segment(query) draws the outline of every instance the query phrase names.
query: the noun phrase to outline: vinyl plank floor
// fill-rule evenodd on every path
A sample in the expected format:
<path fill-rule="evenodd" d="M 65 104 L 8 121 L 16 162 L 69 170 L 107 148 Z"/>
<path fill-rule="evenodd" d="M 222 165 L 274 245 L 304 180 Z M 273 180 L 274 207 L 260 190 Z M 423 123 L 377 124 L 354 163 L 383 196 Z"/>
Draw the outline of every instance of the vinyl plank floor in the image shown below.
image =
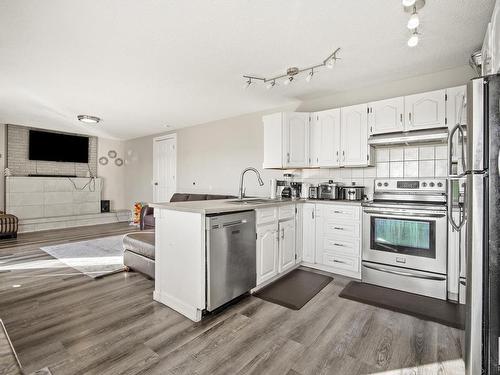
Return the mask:
<path fill-rule="evenodd" d="M 340 298 L 339 293 L 350 280 L 338 276 L 299 311 L 294 311 L 250 296 L 214 315 L 207 316 L 202 322 L 193 323 L 178 313 L 152 300 L 154 282 L 136 273 L 120 273 L 98 280 L 94 280 L 66 266 L 39 249 L 43 246 L 127 233 L 135 230 L 124 223 L 51 231 L 20 235 L 18 239 L 0 243 L 0 314 L 27 374 L 47 366 L 54 375 L 69 374 L 159 374 L 170 375 L 239 374 L 243 375 L 260 374 L 306 375 L 311 374 L 435 374 L 463 374 L 463 332 L 449 327 Z"/>

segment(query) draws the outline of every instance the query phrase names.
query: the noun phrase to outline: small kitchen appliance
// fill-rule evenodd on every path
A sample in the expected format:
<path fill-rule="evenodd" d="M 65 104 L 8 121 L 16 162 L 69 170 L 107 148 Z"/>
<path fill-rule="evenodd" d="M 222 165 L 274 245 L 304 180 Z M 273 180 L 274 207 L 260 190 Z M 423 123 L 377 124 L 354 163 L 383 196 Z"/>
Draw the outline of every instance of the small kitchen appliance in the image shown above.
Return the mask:
<path fill-rule="evenodd" d="M 318 188 L 318 199 L 331 200 L 339 200 L 344 199 L 343 188 L 343 184 L 331 180 L 320 184 Z"/>
<path fill-rule="evenodd" d="M 364 191 L 365 193 L 365 187 L 363 186 L 351 185 L 353 186 L 345 186 L 343 189 L 343 193 L 344 199 L 352 201 L 359 201 L 363 200 L 365 196 Z"/>
<path fill-rule="evenodd" d="M 309 187 L 309 198 L 312 199 L 318 199 L 318 186 L 313 185 Z"/>
<path fill-rule="evenodd" d="M 375 180 L 373 202 L 363 204 L 362 277 L 363 282 L 446 300 L 447 296 L 447 233 L 448 233 L 446 197 L 447 179 L 384 180 Z"/>

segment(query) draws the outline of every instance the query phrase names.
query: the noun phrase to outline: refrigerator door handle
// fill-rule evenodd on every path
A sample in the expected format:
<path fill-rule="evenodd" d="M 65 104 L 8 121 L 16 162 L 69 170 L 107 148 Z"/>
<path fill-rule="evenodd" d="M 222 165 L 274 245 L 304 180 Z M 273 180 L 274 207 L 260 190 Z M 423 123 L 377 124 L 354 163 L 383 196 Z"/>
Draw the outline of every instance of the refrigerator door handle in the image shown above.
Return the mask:
<path fill-rule="evenodd" d="M 450 131 L 448 137 L 448 176 L 451 178 L 460 178 L 465 176 L 466 167 L 465 160 L 465 146 L 464 142 L 465 136 L 463 125 L 458 122 Z M 453 167 L 453 138 L 456 132 L 460 133 L 459 134 L 458 140 L 460 143 L 461 149 L 461 153 L 462 173 L 459 173 L 453 174 L 452 165 Z"/>
<path fill-rule="evenodd" d="M 450 176 L 449 179 L 447 188 L 448 190 L 447 207 L 448 205 L 448 221 L 455 231 L 460 232 L 466 221 L 465 209 L 460 209 L 460 218 L 458 224 L 453 217 L 453 187 L 452 181 L 459 181 L 461 177 L 455 176 Z M 464 201 L 463 205 L 465 208 L 467 198 L 465 193 L 464 195 Z"/>

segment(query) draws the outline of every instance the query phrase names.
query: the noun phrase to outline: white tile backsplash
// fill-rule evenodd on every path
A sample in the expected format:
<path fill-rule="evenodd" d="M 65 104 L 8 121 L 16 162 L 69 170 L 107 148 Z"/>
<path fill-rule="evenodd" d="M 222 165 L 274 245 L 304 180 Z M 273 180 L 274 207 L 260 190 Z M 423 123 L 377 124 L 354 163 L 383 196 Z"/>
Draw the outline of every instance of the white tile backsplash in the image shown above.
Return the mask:
<path fill-rule="evenodd" d="M 352 179 L 352 172 L 351 168 L 342 168 L 341 171 L 341 178 L 344 179 Z"/>
<path fill-rule="evenodd" d="M 404 177 L 404 165 L 402 161 L 392 161 L 388 164 L 390 164 L 390 170 L 389 174 L 390 178 L 400 178 Z"/>
<path fill-rule="evenodd" d="M 383 162 L 381 163 L 377 163 L 376 166 L 376 170 L 377 178 L 388 178 L 389 176 L 389 163 L 387 162 Z"/>
<path fill-rule="evenodd" d="M 376 149 L 376 162 L 387 162 L 389 161 L 389 157 L 390 149 L 388 148 L 380 148 Z"/>
<path fill-rule="evenodd" d="M 390 160 L 391 162 L 396 161 L 403 161 L 404 159 L 404 149 L 402 148 L 391 148 L 390 151 Z"/>
<path fill-rule="evenodd" d="M 436 146 L 435 149 L 435 159 L 438 160 L 447 160 L 448 156 L 447 155 L 448 151 L 448 147 L 446 145 L 442 145 L 440 146 Z"/>
<path fill-rule="evenodd" d="M 363 178 L 364 174 L 363 169 L 365 168 L 353 168 L 352 171 L 352 178 L 354 179 L 359 178 Z"/>
<path fill-rule="evenodd" d="M 418 147 L 406 147 L 404 150 L 404 160 L 407 161 L 418 161 L 419 157 L 418 159 L 419 152 Z"/>
<path fill-rule="evenodd" d="M 447 160 L 435 160 L 435 177 L 447 177 Z"/>
<path fill-rule="evenodd" d="M 376 167 L 366 167 L 368 168 L 363 168 L 363 178 L 375 178 L 377 175 L 377 171 Z"/>
<path fill-rule="evenodd" d="M 415 178 L 419 176 L 418 163 L 418 161 L 405 161 L 404 164 L 404 177 L 407 178 Z"/>
<path fill-rule="evenodd" d="M 435 156 L 434 150 L 434 146 L 421 146 L 423 147 L 419 147 L 419 160 L 434 160 L 434 154 Z"/>
<path fill-rule="evenodd" d="M 419 177 L 434 177 L 434 160 L 420 160 L 419 163 Z"/>

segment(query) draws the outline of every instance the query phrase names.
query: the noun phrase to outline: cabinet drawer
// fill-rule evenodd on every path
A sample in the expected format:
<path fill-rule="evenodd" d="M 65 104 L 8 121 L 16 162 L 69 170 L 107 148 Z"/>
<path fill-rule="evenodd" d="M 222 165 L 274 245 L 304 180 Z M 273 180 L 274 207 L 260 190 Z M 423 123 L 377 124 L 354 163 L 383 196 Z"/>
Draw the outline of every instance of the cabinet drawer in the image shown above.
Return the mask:
<path fill-rule="evenodd" d="M 325 219 L 328 220 L 353 220 L 358 221 L 360 218 L 360 212 L 361 208 L 357 206 L 337 205 L 322 205 L 321 210 Z"/>
<path fill-rule="evenodd" d="M 360 238 L 360 223 L 354 222 L 349 222 L 333 221 L 325 220 L 323 227 L 323 233 L 333 235 L 351 238 L 359 240 Z"/>
<path fill-rule="evenodd" d="M 334 254 L 328 253 L 323 253 L 323 264 L 330 267 L 336 268 L 340 270 L 343 270 L 355 272 L 359 272 L 359 267 L 360 265 L 359 258 L 355 257 L 349 257 L 339 256 Z"/>
<path fill-rule="evenodd" d="M 257 225 L 260 224 L 272 222 L 278 220 L 277 208 L 273 207 L 269 208 L 256 209 L 256 221 Z"/>
<path fill-rule="evenodd" d="M 288 206 L 283 206 L 279 207 L 279 217 L 280 221 L 282 219 L 293 218 L 295 215 L 295 205 L 286 205 Z"/>
<path fill-rule="evenodd" d="M 324 236 L 322 246 L 323 244 L 322 250 L 332 251 L 344 253 L 351 256 L 356 256 L 356 257 L 360 255 L 360 241 L 357 239 L 342 239 L 336 236 Z"/>

